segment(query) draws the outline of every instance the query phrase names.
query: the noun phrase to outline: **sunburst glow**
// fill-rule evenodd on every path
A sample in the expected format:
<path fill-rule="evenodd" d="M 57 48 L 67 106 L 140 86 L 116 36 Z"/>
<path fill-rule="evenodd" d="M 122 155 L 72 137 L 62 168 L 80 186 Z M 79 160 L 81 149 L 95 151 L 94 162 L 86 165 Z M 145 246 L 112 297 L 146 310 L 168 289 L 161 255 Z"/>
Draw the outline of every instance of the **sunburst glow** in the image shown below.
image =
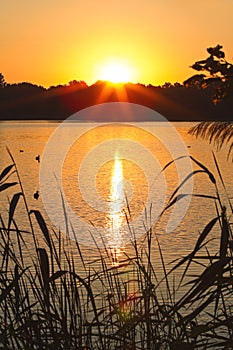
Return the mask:
<path fill-rule="evenodd" d="M 114 83 L 125 83 L 131 81 L 133 77 L 132 76 L 132 70 L 126 65 L 122 63 L 114 62 L 110 62 L 112 63 L 109 63 L 101 70 L 100 77 L 101 80 L 108 81 Z"/>

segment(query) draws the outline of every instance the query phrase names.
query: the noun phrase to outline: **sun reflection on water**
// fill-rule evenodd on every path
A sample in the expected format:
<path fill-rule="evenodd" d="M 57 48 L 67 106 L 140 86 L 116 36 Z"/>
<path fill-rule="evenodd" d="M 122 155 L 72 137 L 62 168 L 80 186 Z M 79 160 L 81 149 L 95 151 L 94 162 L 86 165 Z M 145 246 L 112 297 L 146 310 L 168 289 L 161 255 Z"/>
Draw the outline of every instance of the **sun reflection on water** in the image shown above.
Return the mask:
<path fill-rule="evenodd" d="M 109 245 L 110 251 L 112 258 L 112 266 L 119 266 L 119 258 L 124 248 L 124 236 L 121 229 L 125 219 L 124 210 L 125 201 L 124 200 L 124 186 L 123 179 L 124 181 L 123 172 L 122 161 L 116 152 L 115 156 L 111 179 L 111 186 L 110 195 L 109 202 L 110 200 L 109 225 L 110 232 L 109 237 Z"/>

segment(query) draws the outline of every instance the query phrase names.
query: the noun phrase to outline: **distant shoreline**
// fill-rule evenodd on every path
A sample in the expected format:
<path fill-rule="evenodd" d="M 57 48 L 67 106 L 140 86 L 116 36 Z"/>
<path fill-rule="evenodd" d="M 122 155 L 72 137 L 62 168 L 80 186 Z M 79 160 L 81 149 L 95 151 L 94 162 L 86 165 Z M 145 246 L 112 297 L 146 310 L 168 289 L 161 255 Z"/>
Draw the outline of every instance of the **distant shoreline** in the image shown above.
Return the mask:
<path fill-rule="evenodd" d="M 147 107 L 159 113 L 170 121 L 229 121 L 233 120 L 233 96 L 215 105 L 212 101 L 211 94 L 207 89 L 202 89 L 195 87 L 186 87 L 180 84 L 167 87 L 156 87 L 151 85 L 147 86 L 140 84 L 126 84 L 122 87 L 110 86 L 103 82 L 99 82 L 90 86 L 85 86 L 80 82 L 76 82 L 75 84 L 67 86 L 58 86 L 47 90 L 41 87 L 26 83 L 10 85 L 0 89 L 0 121 L 20 121 L 47 120 L 51 121 L 64 120 L 75 113 L 95 105 L 112 102 L 126 102 Z M 95 122 L 112 122 L 106 119 L 102 120 L 95 120 Z"/>
<path fill-rule="evenodd" d="M 65 119 L 0 119 L 0 125 L 6 123 L 16 123 L 14 124 L 21 123 L 50 123 L 55 123 L 59 124 L 65 121 Z M 76 124 L 80 123 L 87 123 L 85 124 L 92 123 L 101 123 L 99 124 L 106 123 L 114 124 L 119 123 L 126 123 L 130 124 L 131 123 L 151 123 L 149 122 L 155 123 L 159 121 L 155 120 L 151 120 L 123 121 L 100 121 L 90 120 L 86 121 L 82 120 L 74 120 L 68 122 Z M 206 121 L 207 120 L 182 120 L 176 119 L 178 120 L 167 120 L 168 122 L 173 123 L 198 123 Z M 226 122 L 233 121 L 231 120 L 213 120 L 213 121 L 217 121 Z M 207 121 L 212 121 L 211 119 Z"/>

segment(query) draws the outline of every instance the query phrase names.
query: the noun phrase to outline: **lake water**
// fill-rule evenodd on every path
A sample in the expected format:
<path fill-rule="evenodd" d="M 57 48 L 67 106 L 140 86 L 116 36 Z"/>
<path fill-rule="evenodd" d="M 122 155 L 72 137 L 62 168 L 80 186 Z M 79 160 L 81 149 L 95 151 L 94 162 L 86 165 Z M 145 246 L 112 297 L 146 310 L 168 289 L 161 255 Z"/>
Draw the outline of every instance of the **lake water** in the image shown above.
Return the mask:
<path fill-rule="evenodd" d="M 152 227 L 159 238 L 165 260 L 170 261 L 190 253 L 200 232 L 216 214 L 214 200 L 188 196 L 178 202 L 160 218 L 159 215 L 168 202 L 169 198 L 180 182 L 193 170 L 199 169 L 197 165 L 187 159 L 187 154 L 191 155 L 206 166 L 216 177 L 223 202 L 228 206 L 226 198 L 213 161 L 212 148 L 207 143 L 188 134 L 189 129 L 195 124 L 190 122 L 177 122 L 168 127 L 167 123 L 150 122 L 129 124 L 124 123 L 106 124 L 82 123 L 68 123 L 62 128 L 59 122 L 39 121 L 41 122 L 0 122 L 0 149 L 1 155 L 0 166 L 1 170 L 12 162 L 5 148 L 10 149 L 16 163 L 30 210 L 40 210 L 49 226 L 65 235 L 67 220 L 70 237 L 78 240 L 86 260 L 91 261 L 97 258 L 98 252 L 93 241 L 93 235 L 99 247 L 107 246 L 114 250 L 115 260 L 120 261 L 124 256 L 124 251 L 130 251 L 130 240 L 136 237 L 140 242 L 146 230 Z M 215 195 L 215 188 L 205 173 L 199 173 L 188 180 L 180 193 L 187 194 L 196 194 Z M 226 150 L 216 153 L 217 158 L 229 197 L 233 197 L 232 172 L 232 163 L 227 161 Z M 1 192 L 1 212 L 6 219 L 9 206 L 8 201 L 15 192 L 21 192 L 18 185 Z M 23 205 L 21 202 L 15 215 L 20 229 L 26 229 L 28 224 Z M 164 171 L 160 171 L 168 162 L 186 155 L 171 165 Z M 217 251 L 219 242 L 215 240 L 211 243 L 213 250 Z M 38 189 L 40 196 L 36 201 L 33 196 Z M 216 239 L 220 233 L 216 227 L 213 234 Z M 38 240 L 43 246 L 43 238 L 38 234 Z M 66 214 L 69 220 L 64 219 L 64 202 Z M 40 154 L 40 162 L 34 158 Z M 27 240 L 33 239 L 27 235 Z M 11 180 L 16 178 L 14 173 Z"/>

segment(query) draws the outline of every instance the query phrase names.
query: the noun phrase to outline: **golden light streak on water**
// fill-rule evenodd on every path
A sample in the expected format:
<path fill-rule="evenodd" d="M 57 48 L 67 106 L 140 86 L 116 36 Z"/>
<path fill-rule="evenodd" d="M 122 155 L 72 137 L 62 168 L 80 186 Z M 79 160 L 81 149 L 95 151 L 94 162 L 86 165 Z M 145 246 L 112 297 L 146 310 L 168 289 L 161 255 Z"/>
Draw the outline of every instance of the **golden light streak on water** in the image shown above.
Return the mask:
<path fill-rule="evenodd" d="M 114 164 L 112 172 L 111 182 L 110 199 L 110 211 L 109 215 L 110 221 L 110 232 L 109 245 L 110 251 L 112 258 L 112 263 L 115 267 L 119 265 L 118 259 L 121 254 L 122 250 L 124 247 L 124 241 L 121 229 L 121 227 L 125 219 L 125 216 L 123 211 L 124 205 L 124 190 L 123 179 L 124 181 L 122 162 L 119 158 L 117 152 L 115 155 Z"/>

